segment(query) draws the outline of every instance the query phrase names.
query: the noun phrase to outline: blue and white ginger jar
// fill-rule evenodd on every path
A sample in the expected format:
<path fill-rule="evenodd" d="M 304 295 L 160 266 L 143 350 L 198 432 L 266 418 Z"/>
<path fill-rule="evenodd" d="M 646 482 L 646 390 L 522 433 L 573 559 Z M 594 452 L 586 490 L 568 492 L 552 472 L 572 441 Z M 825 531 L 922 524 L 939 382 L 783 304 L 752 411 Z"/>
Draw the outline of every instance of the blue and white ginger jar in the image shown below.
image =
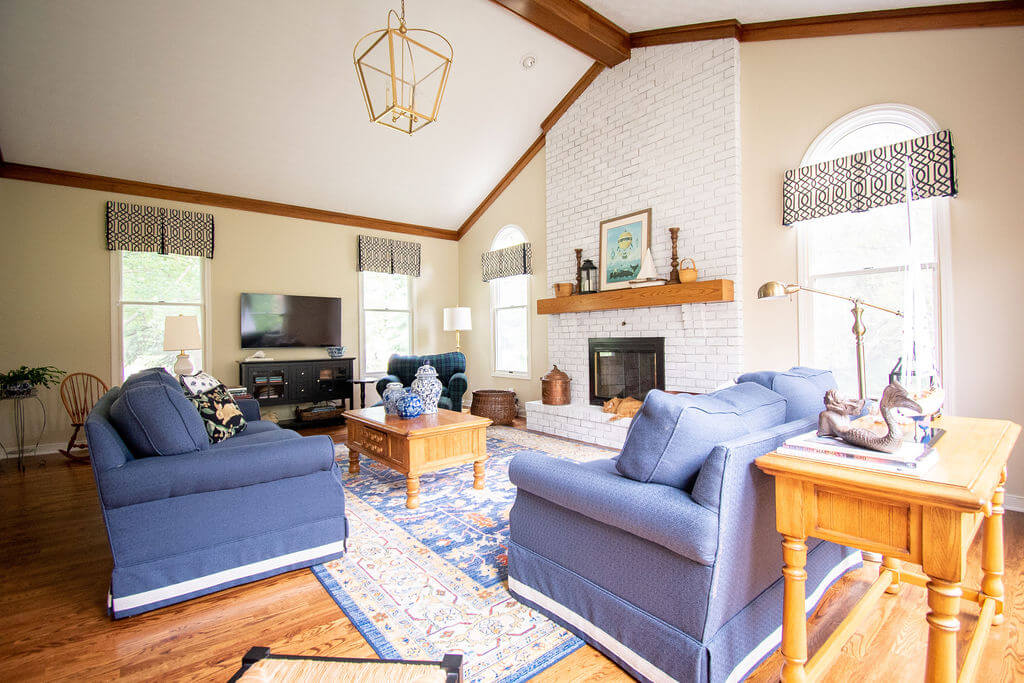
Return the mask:
<path fill-rule="evenodd" d="M 387 384 L 382 396 L 386 415 L 397 415 L 397 408 L 396 404 L 397 400 L 404 396 L 406 392 L 404 386 L 399 382 L 391 382 Z"/>
<path fill-rule="evenodd" d="M 416 371 L 416 376 L 411 385 L 413 393 L 419 396 L 422 401 L 424 414 L 437 414 L 438 404 L 442 391 L 442 384 L 438 377 L 437 369 L 428 364 L 424 364 Z"/>
<path fill-rule="evenodd" d="M 414 393 L 406 392 L 395 402 L 398 416 L 404 419 L 411 419 L 420 416 L 423 412 L 423 403 L 419 396 Z"/>

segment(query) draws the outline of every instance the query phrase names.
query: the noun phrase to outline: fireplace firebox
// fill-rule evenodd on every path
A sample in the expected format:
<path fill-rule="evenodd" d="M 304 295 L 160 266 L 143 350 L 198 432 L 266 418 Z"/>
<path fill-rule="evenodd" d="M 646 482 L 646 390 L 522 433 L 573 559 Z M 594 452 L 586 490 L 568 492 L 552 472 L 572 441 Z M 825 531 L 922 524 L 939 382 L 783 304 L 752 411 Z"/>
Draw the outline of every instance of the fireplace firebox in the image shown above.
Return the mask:
<path fill-rule="evenodd" d="M 642 400 L 650 389 L 665 389 L 664 348 L 664 337 L 635 337 L 631 338 L 589 338 L 589 378 L 590 404 L 601 405 L 610 399 L 630 397 Z"/>

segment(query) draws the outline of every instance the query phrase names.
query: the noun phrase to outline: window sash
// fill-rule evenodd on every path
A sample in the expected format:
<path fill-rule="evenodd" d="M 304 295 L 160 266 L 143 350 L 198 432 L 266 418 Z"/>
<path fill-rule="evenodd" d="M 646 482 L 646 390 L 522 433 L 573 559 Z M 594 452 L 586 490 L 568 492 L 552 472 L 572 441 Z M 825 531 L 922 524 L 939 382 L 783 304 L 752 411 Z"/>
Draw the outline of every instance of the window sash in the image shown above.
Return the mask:
<path fill-rule="evenodd" d="M 529 343 L 530 339 L 529 318 L 529 305 L 510 305 L 508 306 L 497 306 L 492 308 L 492 356 L 493 374 L 504 377 L 529 378 L 530 356 Z M 523 310 L 526 323 L 525 340 L 526 344 L 525 363 L 526 368 L 522 370 L 512 370 L 499 367 L 499 318 L 502 311 Z"/>
<path fill-rule="evenodd" d="M 403 278 L 406 288 L 405 307 L 368 307 L 364 306 L 366 298 L 367 276 L 363 273 L 372 271 L 362 271 L 359 275 L 360 332 L 362 377 L 380 377 L 387 373 L 386 360 L 383 368 L 369 368 L 368 363 L 371 355 L 370 346 L 375 340 L 367 337 L 367 314 L 378 313 L 405 314 L 408 319 L 408 334 L 406 346 L 410 354 L 414 353 L 415 333 L 414 298 L 415 293 L 412 276 L 399 274 L 384 274 Z M 387 354 L 396 353 L 403 349 L 399 349 Z"/>

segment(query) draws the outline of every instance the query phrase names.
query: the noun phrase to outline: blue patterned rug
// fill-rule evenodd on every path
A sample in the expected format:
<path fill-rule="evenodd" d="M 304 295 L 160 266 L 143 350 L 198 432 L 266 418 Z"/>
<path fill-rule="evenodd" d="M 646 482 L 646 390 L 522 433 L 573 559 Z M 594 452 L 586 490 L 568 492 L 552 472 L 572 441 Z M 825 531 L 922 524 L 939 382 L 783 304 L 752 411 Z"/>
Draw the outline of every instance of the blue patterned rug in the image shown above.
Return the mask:
<path fill-rule="evenodd" d="M 465 655 L 464 676 L 469 681 L 523 681 L 581 647 L 582 641 L 536 612 L 518 603 L 507 591 L 508 514 L 516 492 L 507 475 L 510 458 L 523 451 L 540 451 L 559 457 L 583 460 L 610 457 L 611 452 L 499 426 L 488 429 L 485 490 L 474 490 L 472 463 L 421 476 L 420 505 L 417 510 L 406 510 L 405 476 L 362 456 L 360 475 L 347 474 L 348 449 L 338 445 L 338 458 L 345 476 L 346 510 L 350 525 L 348 553 L 341 559 L 313 567 L 314 574 L 381 658 L 436 660 L 449 651 Z"/>

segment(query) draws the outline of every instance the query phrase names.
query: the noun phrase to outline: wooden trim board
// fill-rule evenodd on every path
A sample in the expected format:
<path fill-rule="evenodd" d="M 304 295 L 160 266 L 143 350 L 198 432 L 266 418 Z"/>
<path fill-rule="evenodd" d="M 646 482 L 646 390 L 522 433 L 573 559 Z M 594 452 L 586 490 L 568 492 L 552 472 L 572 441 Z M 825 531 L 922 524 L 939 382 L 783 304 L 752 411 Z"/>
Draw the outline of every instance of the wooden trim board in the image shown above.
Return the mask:
<path fill-rule="evenodd" d="M 740 39 L 742 26 L 738 20 L 734 19 L 724 20 L 642 31 L 630 34 L 631 46 L 635 48 L 706 40 L 732 38 Z"/>
<path fill-rule="evenodd" d="M 607 66 L 612 67 L 630 58 L 630 35 L 614 23 L 579 0 L 492 0 L 563 42 Z"/>
<path fill-rule="evenodd" d="M 537 314 L 557 314 L 619 309 L 652 307 L 696 303 L 723 302 L 734 301 L 734 284 L 732 280 L 719 279 L 680 284 L 620 289 L 587 294 L 537 300 Z"/>
<path fill-rule="evenodd" d="M 595 62 L 583 75 L 540 124 L 541 130 L 546 134 L 598 76 L 606 68 L 599 62 Z"/>
<path fill-rule="evenodd" d="M 247 211 L 322 222 L 446 240 L 457 240 L 459 235 L 456 231 L 281 203 L 177 187 L 147 183 L 131 180 L 5 162 L 0 165 L 0 177 L 5 178 L 103 191 Z"/>

